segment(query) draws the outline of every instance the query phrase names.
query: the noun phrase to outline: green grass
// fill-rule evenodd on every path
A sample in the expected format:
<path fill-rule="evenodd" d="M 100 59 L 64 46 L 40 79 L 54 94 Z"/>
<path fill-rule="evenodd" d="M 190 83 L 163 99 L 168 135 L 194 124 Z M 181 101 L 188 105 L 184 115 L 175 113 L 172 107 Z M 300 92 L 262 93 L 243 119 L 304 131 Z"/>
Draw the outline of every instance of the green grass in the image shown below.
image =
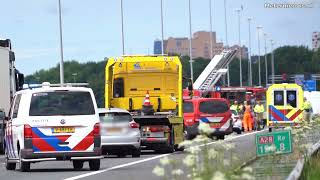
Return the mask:
<path fill-rule="evenodd" d="M 301 175 L 300 180 L 316 180 L 320 179 L 320 152 L 317 153 L 317 154 L 313 156 L 308 160 L 305 163 L 304 170 L 303 168 L 302 177 Z"/>

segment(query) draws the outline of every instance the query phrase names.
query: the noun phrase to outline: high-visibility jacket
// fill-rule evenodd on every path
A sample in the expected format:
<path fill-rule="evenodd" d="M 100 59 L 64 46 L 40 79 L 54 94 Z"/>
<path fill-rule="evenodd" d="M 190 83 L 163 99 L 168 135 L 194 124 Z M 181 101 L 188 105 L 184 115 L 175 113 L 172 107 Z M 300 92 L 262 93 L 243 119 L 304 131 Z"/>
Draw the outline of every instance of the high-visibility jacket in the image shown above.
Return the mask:
<path fill-rule="evenodd" d="M 234 111 L 238 112 L 239 108 L 239 106 L 234 104 L 230 106 L 230 110 L 234 110 Z"/>
<path fill-rule="evenodd" d="M 309 101 L 305 101 L 303 104 L 303 110 L 308 110 L 312 109 L 312 106 L 310 102 Z"/>
<path fill-rule="evenodd" d="M 264 106 L 262 105 L 257 104 L 256 106 L 255 104 L 254 111 L 256 113 L 262 113 L 266 110 L 264 110 Z"/>

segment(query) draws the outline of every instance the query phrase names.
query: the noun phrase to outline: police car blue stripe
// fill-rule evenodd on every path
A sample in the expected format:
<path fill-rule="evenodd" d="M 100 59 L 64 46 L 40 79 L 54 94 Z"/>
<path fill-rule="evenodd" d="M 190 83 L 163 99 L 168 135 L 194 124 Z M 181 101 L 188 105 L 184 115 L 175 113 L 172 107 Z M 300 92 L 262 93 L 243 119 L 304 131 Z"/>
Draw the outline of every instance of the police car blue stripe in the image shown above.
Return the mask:
<path fill-rule="evenodd" d="M 286 116 L 273 106 L 271 106 L 272 111 L 278 115 L 283 121 L 290 121 Z"/>
<path fill-rule="evenodd" d="M 36 133 L 36 134 L 50 145 L 57 151 L 71 151 L 71 148 L 70 147 L 62 146 L 64 147 L 59 146 L 59 144 L 61 141 L 54 136 L 47 136 L 42 133 L 38 128 L 32 128 L 33 132 Z"/>

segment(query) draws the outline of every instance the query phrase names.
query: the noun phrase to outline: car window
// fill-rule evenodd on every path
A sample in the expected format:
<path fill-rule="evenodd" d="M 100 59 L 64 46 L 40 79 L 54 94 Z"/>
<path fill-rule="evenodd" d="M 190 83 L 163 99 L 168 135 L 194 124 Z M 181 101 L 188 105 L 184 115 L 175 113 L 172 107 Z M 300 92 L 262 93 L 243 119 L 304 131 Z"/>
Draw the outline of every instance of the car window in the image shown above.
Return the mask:
<path fill-rule="evenodd" d="M 132 118 L 130 114 L 126 113 L 100 113 L 99 116 L 100 118 L 100 122 L 105 123 L 109 123 L 124 122 L 128 122 L 132 121 Z"/>
<path fill-rule="evenodd" d="M 284 96 L 283 98 L 284 94 L 284 91 L 280 90 L 281 91 L 274 91 L 274 105 L 277 106 L 283 106 L 284 104 Z"/>
<path fill-rule="evenodd" d="M 21 94 L 18 94 L 16 97 L 13 108 L 12 118 L 17 118 L 18 114 L 19 107 L 21 98 Z"/>
<path fill-rule="evenodd" d="M 202 101 L 204 102 L 200 102 L 200 106 L 199 108 L 200 112 L 210 114 L 223 113 L 228 111 L 229 109 L 227 103 L 226 103 L 222 101 Z"/>
<path fill-rule="evenodd" d="M 294 108 L 298 107 L 297 106 L 297 92 L 294 90 L 289 91 L 288 89 L 287 94 L 287 105 L 290 105 Z"/>
<path fill-rule="evenodd" d="M 53 92 L 46 92 L 36 93 L 32 94 L 30 109 L 29 114 L 31 116 L 46 116 L 67 115 L 91 115 L 95 114 L 94 106 L 90 92 L 66 91 L 55 91 Z"/>
<path fill-rule="evenodd" d="M 193 103 L 191 102 L 184 102 L 183 105 L 183 109 L 184 113 L 193 113 L 194 111 Z"/>

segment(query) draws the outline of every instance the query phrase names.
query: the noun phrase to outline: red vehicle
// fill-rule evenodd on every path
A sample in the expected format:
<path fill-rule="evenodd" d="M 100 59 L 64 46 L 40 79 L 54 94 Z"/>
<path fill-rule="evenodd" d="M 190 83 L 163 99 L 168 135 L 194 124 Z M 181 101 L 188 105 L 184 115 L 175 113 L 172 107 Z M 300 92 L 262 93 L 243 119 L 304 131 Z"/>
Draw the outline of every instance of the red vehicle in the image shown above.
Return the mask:
<path fill-rule="evenodd" d="M 184 100 L 183 109 L 184 107 L 184 122 L 186 137 L 188 139 L 192 139 L 198 135 L 198 127 L 199 123 L 208 123 L 212 129 L 212 134 L 209 136 L 215 136 L 219 139 L 224 139 L 224 136 L 229 134 L 233 132 L 233 125 L 231 116 L 231 112 L 229 108 L 229 104 L 227 100 L 222 98 L 194 98 L 192 99 Z"/>

